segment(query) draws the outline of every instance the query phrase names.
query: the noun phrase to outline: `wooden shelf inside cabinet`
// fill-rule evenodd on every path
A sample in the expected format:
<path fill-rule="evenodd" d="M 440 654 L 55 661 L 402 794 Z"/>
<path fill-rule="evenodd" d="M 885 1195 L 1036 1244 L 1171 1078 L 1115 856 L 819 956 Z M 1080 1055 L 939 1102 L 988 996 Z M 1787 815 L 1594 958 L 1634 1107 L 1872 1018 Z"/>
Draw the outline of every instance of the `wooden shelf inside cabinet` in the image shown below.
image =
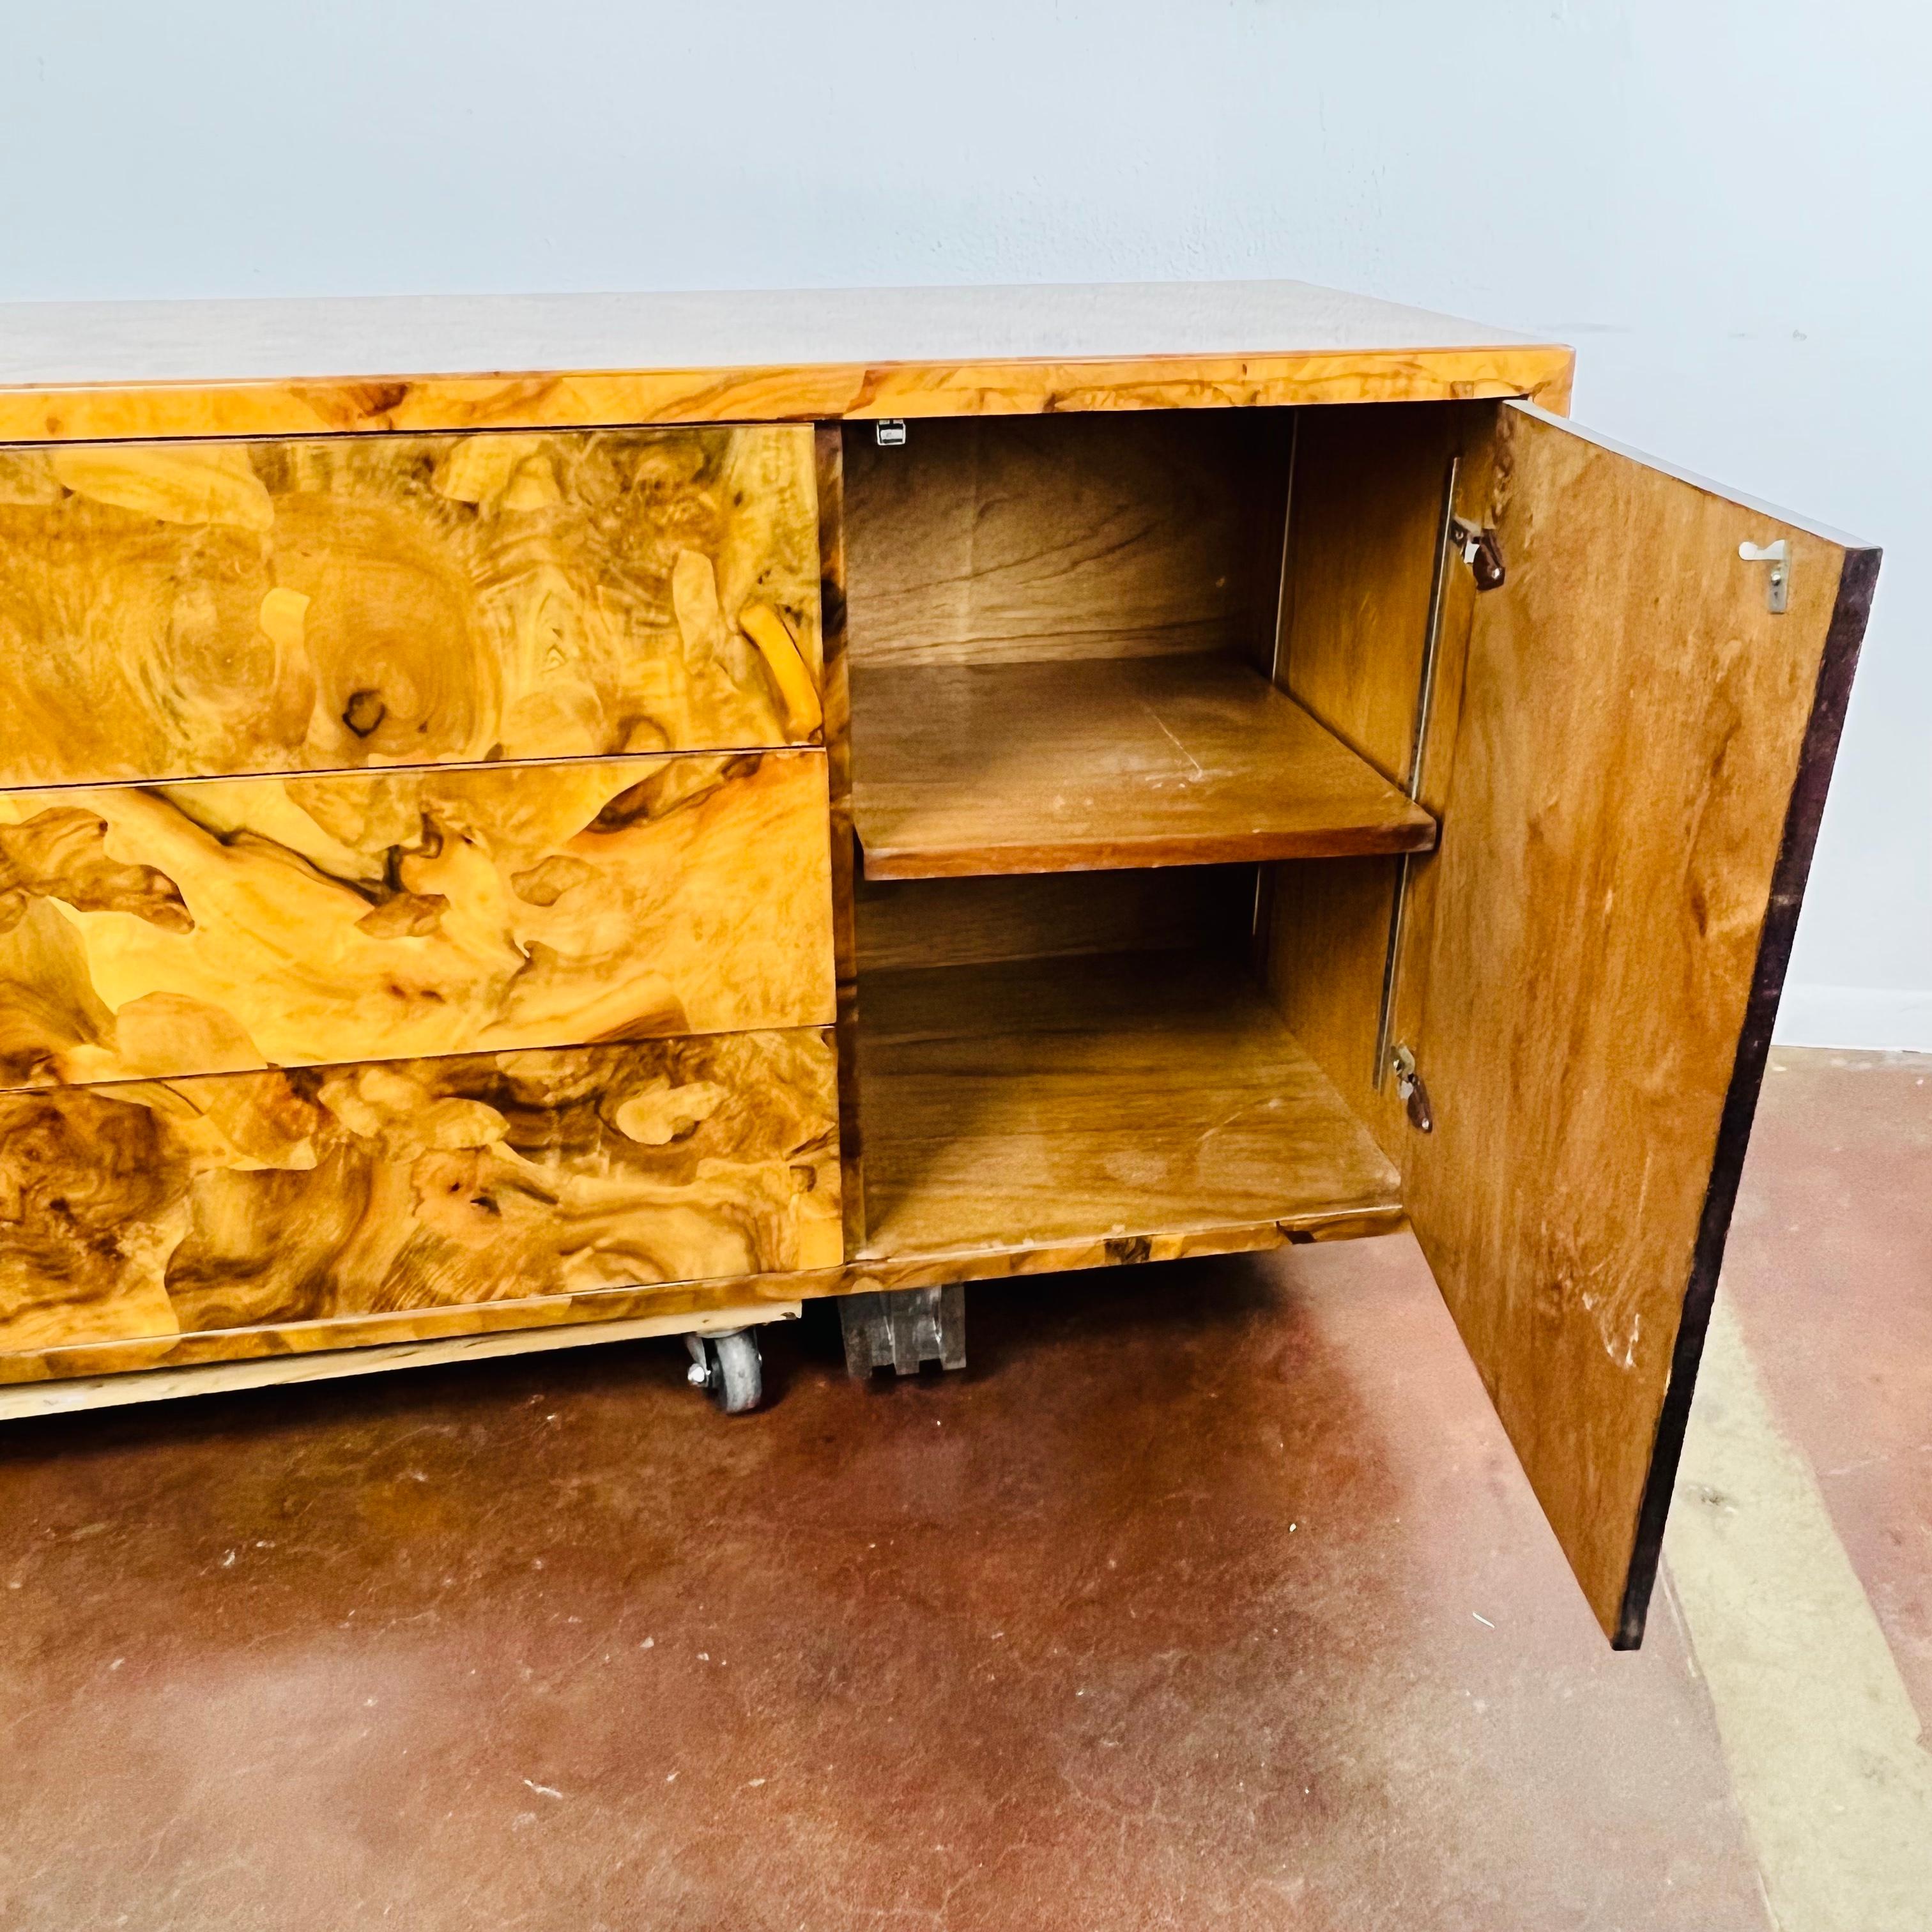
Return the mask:
<path fill-rule="evenodd" d="M 867 1257 L 897 1258 L 1054 1240 L 1268 1226 L 1314 1229 L 1327 1220 L 1400 1221 L 1398 1175 L 1333 1086 L 1238 967 L 1196 952 L 1130 954 L 898 970 L 864 975 L 859 1000 L 859 1072 L 866 1124 Z"/>
<path fill-rule="evenodd" d="M 1414 851 L 1431 848 L 1437 830 L 1430 816 L 1297 704 L 1241 661 L 1219 654 L 854 670 L 854 815 L 868 877 L 896 879 L 1124 868 Z"/>

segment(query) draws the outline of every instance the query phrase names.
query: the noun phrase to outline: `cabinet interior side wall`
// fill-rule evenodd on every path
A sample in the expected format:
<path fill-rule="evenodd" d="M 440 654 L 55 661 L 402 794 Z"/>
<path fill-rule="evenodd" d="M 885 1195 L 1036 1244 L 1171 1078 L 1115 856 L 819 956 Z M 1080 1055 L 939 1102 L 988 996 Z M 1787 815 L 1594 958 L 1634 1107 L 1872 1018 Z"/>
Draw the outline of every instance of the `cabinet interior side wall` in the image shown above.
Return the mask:
<path fill-rule="evenodd" d="M 1483 522 L 1496 406 L 1481 403 L 1316 408 L 1302 411 L 1297 437 L 1276 674 L 1282 688 L 1394 782 L 1408 783 L 1444 497 L 1454 460 L 1457 513 Z M 1269 994 L 1298 1039 L 1393 1159 L 1400 1161 L 1407 1129 L 1391 1082 L 1376 1085 L 1375 1060 L 1396 882 L 1406 868 L 1403 941 L 1395 986 L 1394 1039 L 1418 1006 L 1427 950 L 1432 856 L 1285 862 L 1268 868 L 1260 898 L 1256 945 Z M 1456 563 L 1444 568 L 1433 693 L 1418 796 L 1440 821 L 1447 803 L 1473 595 L 1470 573 Z"/>

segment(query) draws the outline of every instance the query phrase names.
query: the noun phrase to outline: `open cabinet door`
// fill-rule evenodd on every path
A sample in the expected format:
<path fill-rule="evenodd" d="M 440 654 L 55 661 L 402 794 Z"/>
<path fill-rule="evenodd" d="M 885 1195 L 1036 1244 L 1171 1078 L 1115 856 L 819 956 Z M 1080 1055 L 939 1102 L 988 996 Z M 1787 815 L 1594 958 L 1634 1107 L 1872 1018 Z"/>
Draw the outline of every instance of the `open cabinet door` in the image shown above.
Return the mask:
<path fill-rule="evenodd" d="M 1477 598 L 1436 874 L 1423 1022 L 1412 1045 L 1433 1127 L 1407 1135 L 1404 1198 L 1420 1244 L 1534 1488 L 1599 1618 L 1619 1648 L 1640 1642 L 1699 1358 L 1799 905 L 1878 563 L 1878 554 L 1678 475 L 1529 406 L 1500 410 L 1490 508 L 1507 577 Z M 1772 564 L 1739 554 L 1782 540 L 1789 548 L 1786 609 L 1768 608 Z"/>

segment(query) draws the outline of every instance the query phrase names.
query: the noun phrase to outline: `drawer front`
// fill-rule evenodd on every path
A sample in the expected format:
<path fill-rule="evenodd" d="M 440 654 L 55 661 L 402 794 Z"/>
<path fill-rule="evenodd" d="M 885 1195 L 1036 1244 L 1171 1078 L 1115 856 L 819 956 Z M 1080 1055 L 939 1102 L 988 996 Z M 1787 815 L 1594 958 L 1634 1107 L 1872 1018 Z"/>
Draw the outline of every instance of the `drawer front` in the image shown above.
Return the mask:
<path fill-rule="evenodd" d="M 91 445 L 0 451 L 0 786 L 32 785 L 806 743 L 819 734 L 820 634 L 816 495 L 808 426 L 342 438 L 271 442 Z"/>
<path fill-rule="evenodd" d="M 0 1352 L 229 1330 L 570 1292 L 837 1265 L 841 1253 L 835 1050 L 827 1033 L 807 1030 L 0 1094 Z"/>
<path fill-rule="evenodd" d="M 0 794 L 0 1087 L 99 1082 L 830 1023 L 834 1013 L 825 754 L 816 751 L 679 756 Z"/>

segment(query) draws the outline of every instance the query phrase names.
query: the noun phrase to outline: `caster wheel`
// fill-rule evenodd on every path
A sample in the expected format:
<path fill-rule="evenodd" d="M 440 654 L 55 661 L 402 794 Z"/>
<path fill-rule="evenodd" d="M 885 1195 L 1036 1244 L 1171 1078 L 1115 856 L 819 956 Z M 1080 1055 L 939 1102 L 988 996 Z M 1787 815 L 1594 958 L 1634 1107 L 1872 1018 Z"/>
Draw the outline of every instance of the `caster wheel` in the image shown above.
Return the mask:
<path fill-rule="evenodd" d="M 724 1414 L 740 1414 L 757 1408 L 762 1395 L 762 1361 L 755 1334 L 748 1329 L 710 1335 L 688 1334 L 685 1339 L 692 1360 L 687 1378 L 692 1386 L 705 1390 Z"/>

